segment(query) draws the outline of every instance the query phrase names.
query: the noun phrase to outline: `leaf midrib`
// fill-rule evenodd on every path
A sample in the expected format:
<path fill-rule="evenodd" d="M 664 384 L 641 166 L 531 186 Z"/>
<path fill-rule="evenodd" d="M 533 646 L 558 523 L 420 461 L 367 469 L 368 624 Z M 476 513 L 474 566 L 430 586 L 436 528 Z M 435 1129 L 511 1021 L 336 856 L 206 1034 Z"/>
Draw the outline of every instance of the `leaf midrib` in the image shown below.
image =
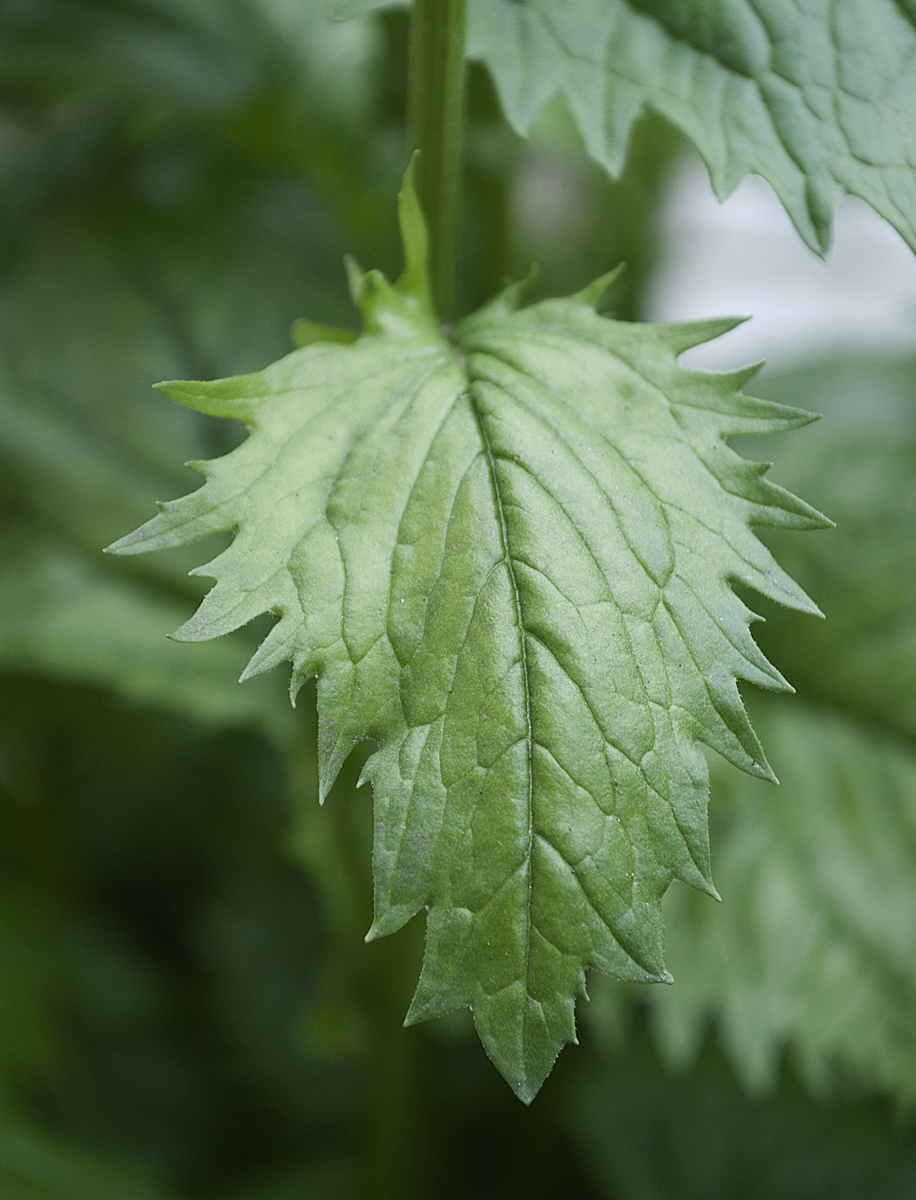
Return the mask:
<path fill-rule="evenodd" d="M 527 639 L 531 636 L 526 627 L 520 590 L 515 570 L 504 506 L 497 471 L 497 462 L 509 460 L 495 454 L 487 431 L 485 419 L 476 402 L 474 373 L 466 357 L 457 347 L 453 347 L 461 369 L 468 383 L 465 395 L 474 418 L 489 465 L 494 504 L 500 528 L 500 536 L 505 562 L 515 601 L 525 699 L 528 791 L 527 795 L 528 841 L 525 856 L 529 871 L 525 926 L 525 994 L 528 999 L 534 999 L 529 989 L 534 874 L 533 849 L 535 838 L 540 839 L 565 861 L 565 857 L 551 841 L 535 830 L 534 795 L 534 747 L 536 743 L 534 736 L 531 695 L 532 691 L 527 655 Z M 489 353 L 523 375 L 528 373 L 518 364 L 491 349 Z M 643 970 L 652 971 L 649 967 L 635 958 L 623 943 L 618 943 L 623 951 Z M 587 891 L 583 889 L 584 900 L 600 916 Z M 571 680 L 580 692 L 581 688 L 575 680 Z M 523 1020 L 527 1024 L 527 1007 Z M 702 876 L 703 870 L 695 863 Z M 676 814 L 672 813 L 679 828 Z M 599 729 L 600 724 L 592 713 Z M 595 433 L 605 437 L 595 428 Z"/>
<path fill-rule="evenodd" d="M 526 997 L 530 998 L 529 983 L 530 973 L 532 911 L 534 819 L 533 800 L 533 732 L 531 708 L 531 687 L 527 653 L 527 636 L 520 592 L 510 549 L 507 523 L 498 478 L 497 463 L 482 415 L 476 402 L 471 372 L 466 364 L 461 362 L 469 384 L 466 394 L 487 456 L 495 506 L 500 528 L 500 535 L 506 567 L 514 597 L 519 635 L 520 657 L 524 690 L 527 757 L 527 812 L 528 842 L 524 858 L 528 865 L 528 882 L 525 919 L 525 963 L 524 980 Z M 527 1022 L 527 1005 L 523 1021 Z"/>

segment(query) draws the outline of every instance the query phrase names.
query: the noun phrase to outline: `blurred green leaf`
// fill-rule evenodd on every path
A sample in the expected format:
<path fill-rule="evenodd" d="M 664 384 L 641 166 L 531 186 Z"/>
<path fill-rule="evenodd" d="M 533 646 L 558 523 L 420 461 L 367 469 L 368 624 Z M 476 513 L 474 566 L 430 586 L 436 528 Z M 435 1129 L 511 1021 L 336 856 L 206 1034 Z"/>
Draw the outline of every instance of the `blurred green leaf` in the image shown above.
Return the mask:
<path fill-rule="evenodd" d="M 827 1109 L 810 1100 L 790 1080 L 765 1104 L 748 1098 L 717 1056 L 706 1054 L 691 1074 L 672 1077 L 653 1058 L 642 1035 L 630 1032 L 628 1053 L 609 1055 L 585 1065 L 564 1094 L 566 1126 L 604 1197 L 620 1200 L 859 1200 L 865 1196 L 891 1200 L 909 1200 L 916 1188 L 916 1152 L 909 1137 L 894 1132 L 885 1112 L 838 1104 Z"/>
<path fill-rule="evenodd" d="M 206 723 L 255 725 L 280 737 L 291 732 L 292 717 L 283 687 L 268 679 L 248 689 L 236 686 L 251 649 L 233 638 L 202 646 L 189 653 L 167 638 L 181 621 L 185 611 L 180 602 L 134 580 L 118 576 L 62 547 L 24 539 L 11 543 L 0 540 L 0 668 L 9 671 L 32 671 L 53 678 L 108 687 L 134 702 L 182 712 Z"/>
<path fill-rule="evenodd" d="M 713 1019 L 739 1075 L 753 1092 L 775 1086 L 784 1049 L 815 1093 L 827 1093 L 847 1084 L 913 1101 L 916 1088 L 916 754 L 885 736 L 796 699 L 788 705 L 775 699 L 752 706 L 756 726 L 770 749 L 782 786 L 766 789 L 723 767 L 714 767 L 715 808 L 712 833 L 722 905 L 698 902 L 681 888 L 671 892 L 665 906 L 674 987 L 650 998 L 662 1045 L 676 1062 L 691 1061 Z"/>
<path fill-rule="evenodd" d="M 790 487 L 800 486 L 836 520 L 836 529 L 800 548 L 796 539 L 767 534 L 768 543 L 805 587 L 813 589 L 828 620 L 815 627 L 792 620 L 770 605 L 758 637 L 802 694 L 869 723 L 916 740 L 916 401 L 916 361 L 882 357 L 866 359 L 842 356 L 779 375 L 762 377 L 758 391 L 783 404 L 802 396 L 825 418 L 785 449 L 779 444 L 777 476 Z M 778 450 L 772 443 L 756 443 L 750 452 L 769 458 Z"/>
<path fill-rule="evenodd" d="M 179 596 L 201 594 L 184 576 L 192 562 L 179 554 L 137 570 L 114 569 L 99 560 L 100 548 L 158 501 L 183 490 L 182 462 L 226 448 L 191 414 L 158 397 L 149 387 L 159 378 L 192 371 L 249 368 L 284 351 L 291 320 L 307 310 L 335 313 L 334 290 L 342 296 L 339 231 L 292 159 L 278 164 L 250 158 L 245 135 L 227 137 L 226 112 L 190 142 L 175 135 L 175 121 L 164 116 L 139 135 L 114 109 L 106 119 L 102 100 L 71 101 L 27 118 L 12 104 L 0 118 L 0 163 L 29 183 L 30 204 L 18 209 L 9 196 L 8 255 L 0 281 L 0 465 L 1 556 L 0 655 L 6 668 L 104 684 L 139 702 L 152 702 L 211 721 L 254 721 L 280 735 L 291 723 L 274 684 L 247 692 L 234 685 L 242 666 L 234 639 L 189 658 L 167 641 Z M 0 51 L 0 75 L 14 92 L 45 78 L 49 55 L 73 67 L 67 88 L 87 87 L 100 97 L 115 87 L 91 63 L 101 56 L 123 70 L 119 47 L 134 46 L 137 61 L 122 83 L 147 89 L 149 103 L 164 94 L 155 74 L 163 46 L 198 45 L 201 53 L 219 56 L 224 41 L 263 72 L 274 54 L 301 55 L 300 75 L 274 76 L 274 86 L 304 104 L 305 89 L 324 86 L 311 68 L 320 59 L 328 87 L 339 88 L 357 75 L 369 86 L 365 68 L 373 52 L 370 27 L 342 32 L 307 6 L 300 16 L 266 0 L 263 4 L 189 8 L 183 4 L 51 3 L 7 14 L 10 34 Z M 303 45 L 285 27 L 302 19 Z M 245 110 L 232 117 L 240 131 Z"/>
<path fill-rule="evenodd" d="M 192 114 L 253 107 L 260 92 L 286 92 L 302 103 L 325 110 L 320 116 L 351 121 L 363 116 L 374 81 L 370 70 L 378 51 L 374 25 L 364 21 L 341 23 L 327 20 L 327 0 L 125 0 L 47 0 L 32 4 L 7 3 L 0 12 L 6 31 L 0 54 L 0 77 L 9 85 L 31 87 L 46 95 L 83 91 L 94 95 L 113 93 L 144 100 L 148 105 Z"/>

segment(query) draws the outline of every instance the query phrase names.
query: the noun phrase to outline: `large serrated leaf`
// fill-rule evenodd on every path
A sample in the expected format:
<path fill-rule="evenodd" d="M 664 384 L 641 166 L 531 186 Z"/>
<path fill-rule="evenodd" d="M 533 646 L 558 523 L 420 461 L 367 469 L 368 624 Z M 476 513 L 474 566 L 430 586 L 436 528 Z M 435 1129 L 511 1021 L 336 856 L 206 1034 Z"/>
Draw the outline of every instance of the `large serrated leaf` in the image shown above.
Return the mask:
<path fill-rule="evenodd" d="M 752 371 L 725 375 L 682 371 L 679 353 L 732 327 L 730 320 L 664 327 L 617 323 L 594 311 L 607 279 L 582 294 L 518 309 L 517 288 L 462 322 L 448 341 L 431 314 L 425 270 L 425 229 L 409 182 L 400 198 L 408 265 L 399 284 L 351 270 L 366 329 L 354 344 L 315 342 L 259 373 L 220 382 L 163 384 L 168 395 L 200 411 L 246 421 L 251 437 L 224 459 L 198 465 L 207 483 L 113 547 L 122 554 L 169 547 L 218 530 L 234 530 L 233 545 L 202 570 L 217 583 L 178 637 L 195 641 L 228 632 L 267 610 L 280 618 L 249 666 L 249 675 L 292 660 L 292 691 L 319 675 L 321 789 L 326 793 L 352 746 L 368 736 L 379 744 L 363 773 L 375 790 L 375 938 L 394 931 L 424 907 L 429 913 L 426 957 L 408 1023 L 470 1005 L 487 1052 L 523 1100 L 533 1098 L 563 1044 L 574 1038 L 573 1008 L 588 965 L 632 981 L 666 980 L 659 900 L 673 877 L 712 893 L 706 826 L 707 771 L 698 740 L 754 774 L 770 774 L 737 692 L 739 677 L 778 690 L 787 686 L 750 639 L 750 612 L 730 588 L 735 579 L 800 610 L 817 611 L 752 534 L 751 524 L 817 527 L 824 518 L 764 479 L 765 468 L 740 459 L 722 439 L 806 424 L 810 415 L 740 394 Z"/>
<path fill-rule="evenodd" d="M 560 95 L 574 118 L 591 155 L 617 175 L 622 168 L 633 123 L 644 110 L 656 111 L 685 133 L 706 161 L 717 193 L 724 199 L 746 173 L 760 174 L 773 186 L 803 238 L 815 250 L 828 247 L 833 204 L 846 192 L 863 197 L 916 248 L 916 46 L 916 8 L 899 0 L 801 0 L 792 4 L 777 0 L 576 0 L 470 0 L 468 52 L 484 60 L 492 71 L 507 117 L 523 133 L 549 98 Z"/>

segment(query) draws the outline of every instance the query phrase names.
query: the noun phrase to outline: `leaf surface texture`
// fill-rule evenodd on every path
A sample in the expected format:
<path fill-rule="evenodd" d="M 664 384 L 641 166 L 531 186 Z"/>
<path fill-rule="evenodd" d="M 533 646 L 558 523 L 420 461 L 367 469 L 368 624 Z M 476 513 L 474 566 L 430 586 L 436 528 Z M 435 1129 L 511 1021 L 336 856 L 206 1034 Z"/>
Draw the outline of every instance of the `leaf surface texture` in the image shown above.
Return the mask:
<path fill-rule="evenodd" d="M 369 737 L 379 745 L 363 772 L 375 791 L 375 938 L 396 930 L 424 907 L 429 913 L 426 957 L 408 1023 L 469 1005 L 489 1055 L 524 1100 L 533 1098 L 563 1044 L 574 1039 L 573 1008 L 588 966 L 634 981 L 667 980 L 659 904 L 672 877 L 712 893 L 706 825 L 707 773 L 699 739 L 751 774 L 770 775 L 738 695 L 737 678 L 778 690 L 787 686 L 750 639 L 750 612 L 731 588 L 735 579 L 803 612 L 817 610 L 752 534 L 753 523 L 811 528 L 824 518 L 764 478 L 764 468 L 739 458 L 722 439 L 804 425 L 808 414 L 740 394 L 751 372 L 723 375 L 682 371 L 676 357 L 690 346 L 726 331 L 733 321 L 659 327 L 614 322 L 594 311 L 608 280 L 574 297 L 518 308 L 517 288 L 462 322 L 449 342 L 431 316 L 425 282 L 425 231 L 409 184 L 400 197 L 408 266 L 396 287 L 376 273 L 351 272 L 366 329 L 356 343 L 313 342 L 262 372 L 212 383 L 163 384 L 168 395 L 202 412 L 245 421 L 251 436 L 226 458 L 198 465 L 207 482 L 113 547 L 123 554 L 174 546 L 209 533 L 233 530 L 234 543 L 204 569 L 217 583 L 177 637 L 195 641 L 229 632 L 267 611 L 278 619 L 247 670 L 251 676 L 290 659 L 293 695 L 313 674 L 319 679 L 319 760 L 325 794 L 355 743 Z"/>

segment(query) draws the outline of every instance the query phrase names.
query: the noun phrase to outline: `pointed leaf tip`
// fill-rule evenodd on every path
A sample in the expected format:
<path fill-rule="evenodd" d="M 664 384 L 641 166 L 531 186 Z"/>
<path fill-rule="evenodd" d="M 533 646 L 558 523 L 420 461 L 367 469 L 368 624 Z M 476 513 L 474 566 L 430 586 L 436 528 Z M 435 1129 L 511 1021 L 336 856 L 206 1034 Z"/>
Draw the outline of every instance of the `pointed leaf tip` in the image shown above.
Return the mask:
<path fill-rule="evenodd" d="M 620 263 L 614 268 L 600 276 L 578 292 L 569 298 L 592 308 L 596 308 L 612 286 L 626 270 L 626 263 Z"/>
<path fill-rule="evenodd" d="M 396 285 L 398 290 L 431 312 L 433 308 L 429 280 L 429 241 L 427 225 L 419 200 L 415 184 L 415 177 L 420 151 L 413 151 L 398 196 L 398 217 L 405 258 L 405 268 Z"/>
<path fill-rule="evenodd" d="M 660 326 L 677 356 L 699 345 L 718 339 L 751 319 L 749 316 L 729 316 L 685 322 L 679 322 Z"/>
<path fill-rule="evenodd" d="M 516 311 L 521 307 L 524 294 L 535 284 L 541 270 L 537 262 L 531 264 L 527 274 L 521 280 L 510 280 L 503 289 L 487 307 L 486 311 L 492 312 L 498 309 L 508 314 Z"/>
<path fill-rule="evenodd" d="M 346 274 L 349 292 L 354 305 L 361 310 L 363 284 L 366 275 L 354 255 L 346 253 L 343 260 Z"/>

